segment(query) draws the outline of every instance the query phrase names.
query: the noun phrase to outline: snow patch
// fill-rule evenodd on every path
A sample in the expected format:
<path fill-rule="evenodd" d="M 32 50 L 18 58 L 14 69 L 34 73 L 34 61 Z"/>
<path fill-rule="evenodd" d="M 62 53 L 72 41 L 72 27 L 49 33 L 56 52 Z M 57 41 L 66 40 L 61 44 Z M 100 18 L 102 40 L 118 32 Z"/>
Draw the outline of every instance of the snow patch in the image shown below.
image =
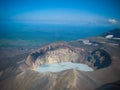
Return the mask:
<path fill-rule="evenodd" d="M 114 35 L 109 35 L 105 36 L 105 38 L 109 39 L 113 38 Z"/>
<path fill-rule="evenodd" d="M 83 43 L 86 45 L 92 45 L 92 43 L 88 40 L 83 40 Z"/>

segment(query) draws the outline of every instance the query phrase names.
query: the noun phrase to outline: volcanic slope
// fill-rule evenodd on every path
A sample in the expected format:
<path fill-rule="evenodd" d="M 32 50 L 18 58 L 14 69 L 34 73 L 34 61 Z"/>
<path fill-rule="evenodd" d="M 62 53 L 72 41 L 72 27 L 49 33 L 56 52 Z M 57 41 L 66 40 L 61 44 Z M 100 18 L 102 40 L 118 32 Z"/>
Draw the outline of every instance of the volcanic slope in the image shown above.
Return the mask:
<path fill-rule="evenodd" d="M 119 56 L 120 50 L 120 43 L 116 42 L 116 38 L 106 38 L 103 36 L 96 36 L 98 37 L 93 37 L 81 39 L 75 41 L 67 42 L 57 42 L 44 46 L 41 48 L 35 51 L 30 53 L 23 62 L 18 63 L 16 66 L 10 67 L 0 72 L 0 90 L 93 90 L 97 88 L 99 89 L 99 87 L 107 83 L 115 82 L 120 80 L 120 54 Z M 41 73 L 36 71 L 36 69 L 42 65 L 47 64 L 60 63 L 63 62 L 69 62 L 86 64 L 87 65 L 94 69 L 94 71 L 81 71 L 73 69 L 66 70 L 59 72 L 49 72 Z"/>

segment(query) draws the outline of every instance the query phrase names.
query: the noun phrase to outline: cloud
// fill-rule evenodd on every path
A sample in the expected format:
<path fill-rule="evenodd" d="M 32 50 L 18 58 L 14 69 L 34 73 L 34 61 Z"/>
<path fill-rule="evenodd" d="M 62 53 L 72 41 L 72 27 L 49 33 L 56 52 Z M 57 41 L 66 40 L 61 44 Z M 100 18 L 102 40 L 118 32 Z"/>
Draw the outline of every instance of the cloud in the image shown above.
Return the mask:
<path fill-rule="evenodd" d="M 117 24 L 118 21 L 115 19 L 108 19 L 108 22 L 112 24 Z"/>

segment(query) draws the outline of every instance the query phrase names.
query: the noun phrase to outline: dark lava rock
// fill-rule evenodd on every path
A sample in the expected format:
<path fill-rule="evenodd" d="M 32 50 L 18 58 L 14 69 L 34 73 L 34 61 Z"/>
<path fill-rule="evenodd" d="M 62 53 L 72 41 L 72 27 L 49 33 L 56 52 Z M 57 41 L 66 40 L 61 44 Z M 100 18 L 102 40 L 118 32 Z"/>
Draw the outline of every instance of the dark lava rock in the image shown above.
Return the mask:
<path fill-rule="evenodd" d="M 96 67 L 96 69 L 104 68 L 109 66 L 112 62 L 112 61 L 109 54 L 104 50 L 102 49 L 98 49 L 94 51 L 93 51 L 89 57 L 88 56 L 87 61 L 94 64 L 94 67 Z"/>

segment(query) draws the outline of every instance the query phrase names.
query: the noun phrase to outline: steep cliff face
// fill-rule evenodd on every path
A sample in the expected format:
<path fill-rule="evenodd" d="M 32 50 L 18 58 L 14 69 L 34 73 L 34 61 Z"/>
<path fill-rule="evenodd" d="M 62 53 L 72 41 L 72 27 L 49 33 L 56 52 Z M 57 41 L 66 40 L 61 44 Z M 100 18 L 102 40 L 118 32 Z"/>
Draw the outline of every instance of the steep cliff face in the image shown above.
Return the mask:
<path fill-rule="evenodd" d="M 53 43 L 44 47 L 43 47 L 36 51 L 31 53 L 27 58 L 23 64 L 21 66 L 22 70 L 23 68 L 26 69 L 26 67 L 32 69 L 34 69 L 38 67 L 43 64 L 50 64 L 55 63 L 70 62 L 74 62 L 78 63 L 79 61 L 79 63 L 83 61 L 84 61 L 85 57 L 85 53 L 84 49 L 80 48 L 76 48 L 67 44 L 68 43 L 62 42 L 56 42 L 58 43 Z"/>
<path fill-rule="evenodd" d="M 68 48 L 62 48 L 55 50 L 46 52 L 45 56 L 43 57 L 38 56 L 38 57 L 35 62 L 36 65 L 40 65 L 45 63 L 50 64 L 54 63 L 58 63 L 70 61 L 76 61 L 79 57 L 79 55 L 73 51 Z"/>

